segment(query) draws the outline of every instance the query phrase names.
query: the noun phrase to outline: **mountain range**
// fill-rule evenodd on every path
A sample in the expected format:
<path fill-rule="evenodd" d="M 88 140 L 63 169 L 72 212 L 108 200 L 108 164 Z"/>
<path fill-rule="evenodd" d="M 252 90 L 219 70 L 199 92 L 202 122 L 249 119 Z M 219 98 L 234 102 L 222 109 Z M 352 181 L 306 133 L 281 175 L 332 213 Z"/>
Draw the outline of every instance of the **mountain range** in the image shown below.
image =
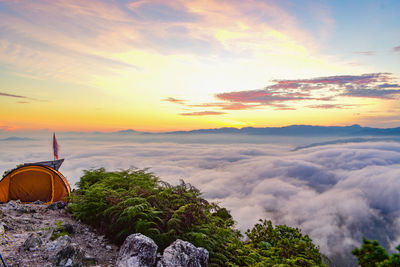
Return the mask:
<path fill-rule="evenodd" d="M 251 127 L 237 128 L 229 127 L 209 129 L 201 129 L 186 131 L 177 131 L 157 133 L 141 132 L 129 129 L 116 132 L 114 134 L 126 135 L 138 133 L 143 134 L 233 134 L 256 135 L 268 135 L 291 136 L 317 135 L 336 136 L 374 136 L 378 135 L 391 136 L 396 136 L 400 135 L 400 127 L 394 128 L 381 128 L 363 127 L 356 124 L 349 126 L 323 126 L 301 125 L 294 125 L 282 127 Z"/>

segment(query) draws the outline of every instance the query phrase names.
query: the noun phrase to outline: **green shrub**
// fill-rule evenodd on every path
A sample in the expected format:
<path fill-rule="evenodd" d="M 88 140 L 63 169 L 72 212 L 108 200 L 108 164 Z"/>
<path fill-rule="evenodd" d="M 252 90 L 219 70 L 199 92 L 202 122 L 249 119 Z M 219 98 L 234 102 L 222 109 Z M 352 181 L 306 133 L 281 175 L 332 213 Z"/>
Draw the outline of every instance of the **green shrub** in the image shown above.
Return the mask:
<path fill-rule="evenodd" d="M 353 255 L 357 256 L 358 265 L 362 267 L 400 267 L 400 254 L 396 253 L 390 256 L 384 248 L 375 240 L 369 240 L 363 237 L 363 244 L 361 248 L 357 248 L 352 251 Z M 396 249 L 400 252 L 400 244 Z"/>
<path fill-rule="evenodd" d="M 323 261 L 323 257 L 320 253 L 318 248 L 312 242 L 308 235 L 301 234 L 300 230 L 296 228 L 292 228 L 285 225 L 278 225 L 274 228 L 271 221 L 261 220 L 250 230 L 246 231 L 246 234 L 249 239 L 246 246 L 250 247 L 252 251 L 256 251 L 258 255 L 257 263 L 253 266 L 273 266 L 281 264 L 286 264 L 283 266 L 326 266 Z"/>
<path fill-rule="evenodd" d="M 119 245 L 132 233 L 141 233 L 153 239 L 161 251 L 178 238 L 190 242 L 196 246 L 205 248 L 210 252 L 209 266 L 272 266 L 277 262 L 299 266 L 324 266 L 318 250 L 307 236 L 302 236 L 298 229 L 280 226 L 275 229 L 265 225 L 257 225 L 246 233 L 250 239 L 248 243 L 243 242 L 241 232 L 234 228 L 234 221 L 228 210 L 205 200 L 199 190 L 189 184 L 182 181 L 178 185 L 173 186 L 160 180 L 147 170 L 138 170 L 132 169 L 110 172 L 102 168 L 86 171 L 77 184 L 78 188 L 72 193 L 70 209 L 75 217 L 95 227 Z M 282 238 L 277 237 L 282 232 Z"/>

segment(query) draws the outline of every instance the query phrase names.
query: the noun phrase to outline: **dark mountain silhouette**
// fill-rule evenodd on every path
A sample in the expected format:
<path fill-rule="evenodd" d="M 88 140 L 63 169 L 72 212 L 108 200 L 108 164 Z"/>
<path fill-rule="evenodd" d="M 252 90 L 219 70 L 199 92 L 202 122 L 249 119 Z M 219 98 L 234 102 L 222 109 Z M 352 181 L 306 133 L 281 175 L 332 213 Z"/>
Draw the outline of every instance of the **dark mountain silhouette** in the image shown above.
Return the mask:
<path fill-rule="evenodd" d="M 237 134 L 264 135 L 296 136 L 310 135 L 345 136 L 358 136 L 381 135 L 400 135 L 400 127 L 394 128 L 381 128 L 361 127 L 360 125 L 344 126 L 322 126 L 300 125 L 290 125 L 292 126 L 278 127 L 265 127 L 261 128 L 251 127 L 247 127 L 239 129 L 237 128 L 225 128 L 207 129 L 203 129 L 188 131 L 184 131 L 166 132 L 169 134 Z"/>
<path fill-rule="evenodd" d="M 301 125 L 295 125 L 280 127 L 248 127 L 240 128 L 228 127 L 208 129 L 201 129 L 186 131 L 158 132 L 159 133 L 143 132 L 137 131 L 130 129 L 113 132 L 112 134 L 120 135 L 143 134 L 155 135 L 160 134 L 214 134 L 231 134 L 254 135 L 267 135 L 290 136 L 308 136 L 312 135 L 321 136 L 400 136 L 400 127 L 394 128 L 381 128 L 363 127 L 356 124 L 349 126 L 323 126 Z"/>

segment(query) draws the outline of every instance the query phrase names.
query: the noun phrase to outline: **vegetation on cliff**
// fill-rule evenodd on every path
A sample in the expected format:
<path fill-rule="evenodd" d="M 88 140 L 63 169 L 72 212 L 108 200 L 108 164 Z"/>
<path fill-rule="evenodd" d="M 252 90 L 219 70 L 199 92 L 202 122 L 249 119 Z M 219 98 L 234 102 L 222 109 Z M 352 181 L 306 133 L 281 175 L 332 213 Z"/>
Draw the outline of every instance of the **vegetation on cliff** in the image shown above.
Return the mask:
<path fill-rule="evenodd" d="M 386 250 L 375 240 L 369 240 L 365 238 L 363 240 L 363 245 L 359 248 L 354 249 L 352 252 L 357 258 L 359 266 L 364 267 L 400 267 L 400 253 L 395 253 L 389 256 Z M 400 252 L 400 244 L 396 249 Z"/>
<path fill-rule="evenodd" d="M 210 254 L 209 266 L 273 266 L 281 264 L 288 266 L 326 266 L 318 249 L 307 235 L 301 234 L 300 230 L 283 225 L 273 226 L 270 221 L 262 220 L 246 233 L 247 238 L 243 238 L 239 230 L 234 227 L 235 223 L 228 210 L 214 203 L 210 203 L 203 198 L 201 192 L 191 185 L 182 181 L 179 185 L 174 186 L 162 181 L 147 170 L 137 170 L 131 169 L 111 172 L 102 168 L 86 171 L 77 184 L 77 190 L 72 193 L 70 209 L 75 217 L 95 227 L 118 244 L 122 243 L 127 236 L 133 233 L 141 233 L 153 239 L 161 250 L 179 238 L 190 242 L 196 246 L 206 248 Z"/>

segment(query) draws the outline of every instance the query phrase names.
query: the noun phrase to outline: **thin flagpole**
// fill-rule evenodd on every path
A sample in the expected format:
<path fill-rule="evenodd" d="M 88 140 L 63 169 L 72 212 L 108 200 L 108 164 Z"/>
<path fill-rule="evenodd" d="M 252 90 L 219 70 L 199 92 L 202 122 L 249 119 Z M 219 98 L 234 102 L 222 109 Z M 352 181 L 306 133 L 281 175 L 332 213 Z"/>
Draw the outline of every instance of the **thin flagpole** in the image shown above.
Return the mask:
<path fill-rule="evenodd" d="M 55 134 L 55 132 L 53 132 L 53 160 L 54 162 L 57 158 L 58 160 L 58 151 L 59 149 L 57 140 Z"/>
<path fill-rule="evenodd" d="M 55 134 L 53 131 L 53 161 L 55 161 Z"/>

